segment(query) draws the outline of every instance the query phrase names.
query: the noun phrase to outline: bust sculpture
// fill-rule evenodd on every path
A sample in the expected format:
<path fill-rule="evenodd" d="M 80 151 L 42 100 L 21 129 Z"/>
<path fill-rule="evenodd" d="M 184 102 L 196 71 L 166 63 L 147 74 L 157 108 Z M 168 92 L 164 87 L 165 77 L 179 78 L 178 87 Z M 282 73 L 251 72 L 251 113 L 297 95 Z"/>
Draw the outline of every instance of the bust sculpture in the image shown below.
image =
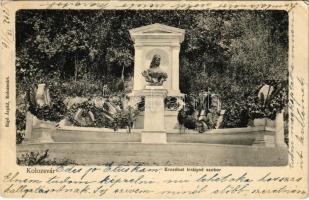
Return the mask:
<path fill-rule="evenodd" d="M 157 54 L 153 56 L 149 69 L 143 71 L 142 74 L 145 78 L 147 83 L 152 86 L 159 86 L 163 85 L 163 82 L 166 81 L 167 77 L 168 77 L 166 72 L 163 71 L 160 67 L 160 63 L 161 59 L 160 55 L 157 55 Z"/>

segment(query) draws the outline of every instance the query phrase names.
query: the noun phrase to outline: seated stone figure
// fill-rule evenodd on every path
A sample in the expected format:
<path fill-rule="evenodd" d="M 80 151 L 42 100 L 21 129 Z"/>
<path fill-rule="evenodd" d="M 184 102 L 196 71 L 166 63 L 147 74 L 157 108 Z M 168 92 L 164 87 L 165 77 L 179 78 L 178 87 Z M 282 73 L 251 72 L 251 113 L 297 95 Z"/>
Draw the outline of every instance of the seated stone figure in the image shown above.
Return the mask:
<path fill-rule="evenodd" d="M 161 58 L 160 55 L 154 55 L 150 65 L 150 68 L 146 70 L 143 71 L 142 74 L 145 78 L 147 83 L 148 82 L 150 86 L 160 86 L 162 85 L 165 80 L 166 82 L 167 77 L 168 77 L 166 72 L 163 71 L 159 66 L 160 66 L 160 62 Z"/>

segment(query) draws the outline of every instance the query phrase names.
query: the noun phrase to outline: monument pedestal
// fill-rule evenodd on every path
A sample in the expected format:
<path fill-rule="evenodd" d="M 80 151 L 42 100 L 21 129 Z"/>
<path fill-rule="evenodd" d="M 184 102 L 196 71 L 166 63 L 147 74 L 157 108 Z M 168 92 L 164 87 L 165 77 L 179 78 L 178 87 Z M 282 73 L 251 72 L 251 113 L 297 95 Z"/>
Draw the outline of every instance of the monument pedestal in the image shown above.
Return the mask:
<path fill-rule="evenodd" d="M 142 143 L 166 143 L 167 139 L 166 140 L 165 118 L 165 111 L 164 100 L 167 94 L 167 90 L 165 89 L 161 86 L 146 86 L 144 90 L 142 91 L 142 95 L 145 96 L 145 101 L 144 124 L 144 129 L 142 132 Z"/>
<path fill-rule="evenodd" d="M 134 57 L 134 79 L 132 92 L 129 96 L 130 100 L 130 104 L 135 105 L 142 99 L 139 97 L 145 97 L 145 103 L 148 107 L 145 111 L 144 116 L 140 115 L 136 124 L 139 128 L 144 129 L 142 136 L 142 141 L 147 142 L 152 140 L 152 142 L 158 142 L 148 137 L 147 133 L 151 134 L 160 133 L 159 142 L 166 141 L 164 134 L 167 130 L 173 130 L 178 128 L 178 120 L 177 122 L 178 109 L 176 108 L 172 110 L 166 109 L 164 115 L 164 100 L 165 96 L 174 97 L 178 99 L 183 99 L 184 95 L 180 93 L 179 84 L 179 62 L 180 46 L 184 39 L 185 35 L 185 30 L 156 23 L 149 25 L 140 27 L 129 30 L 131 38 L 134 43 L 135 56 Z M 147 87 L 148 83 L 152 83 L 155 79 L 162 84 L 163 87 L 157 86 Z M 152 79 L 152 81 L 145 81 L 145 77 Z M 153 68 L 160 68 L 159 72 Z M 152 68 L 152 73 L 147 72 Z M 166 72 L 166 76 L 162 75 Z M 155 103 L 160 102 L 160 105 Z"/>

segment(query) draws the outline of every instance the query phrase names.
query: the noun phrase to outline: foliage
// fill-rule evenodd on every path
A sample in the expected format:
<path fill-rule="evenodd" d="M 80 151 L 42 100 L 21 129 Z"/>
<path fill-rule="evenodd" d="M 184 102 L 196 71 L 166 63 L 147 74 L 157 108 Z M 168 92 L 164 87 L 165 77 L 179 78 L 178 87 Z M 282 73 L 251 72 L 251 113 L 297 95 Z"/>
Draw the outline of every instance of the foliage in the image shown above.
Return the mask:
<path fill-rule="evenodd" d="M 16 112 L 16 144 L 21 144 L 24 139 L 25 132 L 26 126 L 26 117 L 24 112 L 23 114 L 21 110 L 17 109 Z"/>
<path fill-rule="evenodd" d="M 281 81 L 272 83 L 275 89 L 274 90 L 266 101 L 266 102 L 258 97 L 258 88 L 251 93 L 247 96 L 245 101 L 240 101 L 240 103 L 235 102 L 234 104 L 228 106 L 223 122 L 223 127 L 244 127 L 248 125 L 249 120 L 252 120 L 256 118 L 266 118 L 275 119 L 276 115 L 280 111 L 285 108 L 288 102 L 287 85 L 287 81 Z"/>
<path fill-rule="evenodd" d="M 16 144 L 21 144 L 23 142 L 25 134 L 25 131 L 23 130 L 16 130 Z"/>
<path fill-rule="evenodd" d="M 230 128 L 237 127 L 246 127 L 248 123 L 248 115 L 246 115 L 246 108 L 247 110 L 245 103 L 236 103 L 234 104 L 228 105 L 226 110 L 225 113 L 222 124 L 222 127 Z"/>
<path fill-rule="evenodd" d="M 71 79 L 63 82 L 59 87 L 63 88 L 61 90 L 64 95 L 71 97 L 85 97 L 102 96 L 106 96 L 113 95 L 118 89 L 117 90 L 117 85 L 118 81 L 114 79 L 113 81 L 110 76 L 108 79 L 108 77 L 104 78 L 104 80 L 108 80 L 111 84 L 112 85 L 108 86 L 103 81 L 99 79 L 95 79 L 92 75 L 88 75 L 76 81 Z"/>
<path fill-rule="evenodd" d="M 288 101 L 288 97 L 287 92 L 285 88 L 287 87 L 280 85 L 281 84 L 287 85 L 287 83 L 277 83 L 274 90 L 271 94 L 268 99 L 261 99 L 256 96 L 252 97 L 252 96 L 249 97 L 247 101 L 249 116 L 251 119 L 260 118 L 266 118 L 275 119 L 277 113 L 284 109 L 285 105 L 287 105 Z"/>
<path fill-rule="evenodd" d="M 207 130 L 215 128 L 218 121 L 219 114 L 218 111 L 218 105 L 220 107 L 220 101 L 217 97 L 217 95 L 213 94 L 209 89 L 207 92 L 203 91 L 203 92 L 197 95 L 192 95 L 186 96 L 185 101 L 185 105 L 178 113 L 177 120 L 178 118 L 178 123 L 186 128 L 191 129 L 197 129 L 201 134 Z"/>
<path fill-rule="evenodd" d="M 133 126 L 134 121 L 136 120 L 139 113 L 139 110 L 134 108 L 130 106 L 128 106 L 128 107 L 120 111 L 116 114 L 114 118 L 115 122 L 115 129 L 121 128 L 125 128 L 128 127 L 130 133 Z"/>
<path fill-rule="evenodd" d="M 21 110 L 16 110 L 16 129 L 19 130 L 25 130 L 26 128 L 26 118 L 25 120 L 26 116 L 22 112 Z"/>
<path fill-rule="evenodd" d="M 190 129 L 194 129 L 196 128 L 197 118 L 196 113 L 193 106 L 190 101 L 184 108 L 183 108 L 179 110 L 177 117 L 178 123 L 186 128 Z"/>
<path fill-rule="evenodd" d="M 29 109 L 30 112 L 39 119 L 42 120 L 59 122 L 60 120 L 64 118 L 66 111 L 66 107 L 62 101 L 55 101 L 57 102 L 53 102 L 51 106 L 47 106 L 47 105 L 42 107 L 36 106 L 30 106 Z"/>
<path fill-rule="evenodd" d="M 223 107 L 226 111 L 224 127 L 233 127 L 242 126 L 246 123 L 240 119 L 247 115 L 254 116 L 248 112 L 247 98 L 266 80 L 286 81 L 288 77 L 288 13 L 284 11 L 259 11 L 239 10 L 235 11 L 183 10 L 154 10 L 150 11 L 118 10 L 82 11 L 78 10 L 19 10 L 16 14 L 16 56 L 17 96 L 22 95 L 28 86 L 35 85 L 43 80 L 52 83 L 58 76 L 58 89 L 62 83 L 67 82 L 66 90 L 62 91 L 60 97 L 73 95 L 80 96 L 102 93 L 104 85 L 112 92 L 128 92 L 124 83 L 124 79 L 128 79 L 133 73 L 134 48 L 128 30 L 134 28 L 154 23 L 161 23 L 179 28 L 185 29 L 185 39 L 181 45 L 180 58 L 180 88 L 183 93 L 190 94 L 198 93 L 206 88 L 210 87 L 214 92 L 222 97 Z M 264 115 L 273 116 L 273 111 L 266 109 Z M 55 71 L 59 75 L 54 75 Z M 256 104 L 255 100 L 251 101 Z"/>
<path fill-rule="evenodd" d="M 98 107 L 93 103 L 89 100 L 82 103 L 73 105 L 68 111 L 67 116 L 66 118 L 70 120 L 74 126 L 85 126 L 84 124 L 80 124 L 79 122 L 74 119 L 74 117 L 78 109 L 82 109 L 83 114 L 88 114 L 90 111 L 94 116 L 95 121 L 86 125 L 86 126 L 93 127 L 99 127 L 112 128 L 116 130 L 120 128 L 129 128 L 129 132 L 130 132 L 134 122 L 138 116 L 139 112 L 138 108 L 134 108 L 130 106 L 125 107 L 122 105 L 118 108 L 122 107 L 122 109 L 117 110 L 116 113 L 111 113 L 105 103 L 102 107 Z M 114 105 L 117 105 L 117 102 L 113 102 Z M 119 101 L 118 104 L 122 104 Z"/>
<path fill-rule="evenodd" d="M 21 157 L 17 157 L 17 164 L 20 165 L 26 166 L 43 165 L 59 165 L 61 166 L 66 165 L 77 164 L 73 161 L 68 159 L 57 160 L 57 159 L 50 160 L 52 159 L 48 159 L 49 156 L 48 151 L 49 151 L 48 149 L 43 152 L 44 153 L 38 152 L 32 152 L 24 154 L 21 155 Z"/>
<path fill-rule="evenodd" d="M 74 104 L 68 111 L 66 118 L 69 119 L 72 124 L 76 126 L 80 126 L 99 127 L 104 127 L 111 128 L 114 126 L 113 125 L 110 119 L 106 118 L 102 113 L 106 112 L 105 111 L 104 108 L 100 108 L 95 106 L 95 104 L 89 101 L 85 101 L 85 102 L 78 104 Z M 85 125 L 86 124 L 81 124 L 77 121 L 74 119 L 75 115 L 79 108 L 83 110 L 82 118 L 83 116 L 84 118 L 86 113 L 87 115 L 90 111 L 91 112 L 94 114 L 95 122 L 92 122 Z"/>
<path fill-rule="evenodd" d="M 145 109 L 145 97 L 141 97 L 141 101 L 137 103 L 137 107 L 138 111 L 143 112 Z"/>

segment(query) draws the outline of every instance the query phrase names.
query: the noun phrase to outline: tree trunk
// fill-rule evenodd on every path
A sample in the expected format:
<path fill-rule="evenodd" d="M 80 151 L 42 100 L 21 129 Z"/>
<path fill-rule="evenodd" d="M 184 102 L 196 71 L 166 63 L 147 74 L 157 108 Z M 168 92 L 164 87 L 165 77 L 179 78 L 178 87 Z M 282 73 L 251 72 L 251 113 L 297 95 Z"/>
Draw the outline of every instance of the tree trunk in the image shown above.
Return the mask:
<path fill-rule="evenodd" d="M 124 65 L 122 68 L 121 79 L 123 82 L 124 80 L 124 67 L 125 69 Z"/>
<path fill-rule="evenodd" d="M 74 74 L 75 81 L 77 81 L 78 71 L 78 65 L 77 60 L 77 56 L 75 53 L 75 55 L 74 58 L 75 56 L 74 61 L 74 65 L 75 69 Z"/>

